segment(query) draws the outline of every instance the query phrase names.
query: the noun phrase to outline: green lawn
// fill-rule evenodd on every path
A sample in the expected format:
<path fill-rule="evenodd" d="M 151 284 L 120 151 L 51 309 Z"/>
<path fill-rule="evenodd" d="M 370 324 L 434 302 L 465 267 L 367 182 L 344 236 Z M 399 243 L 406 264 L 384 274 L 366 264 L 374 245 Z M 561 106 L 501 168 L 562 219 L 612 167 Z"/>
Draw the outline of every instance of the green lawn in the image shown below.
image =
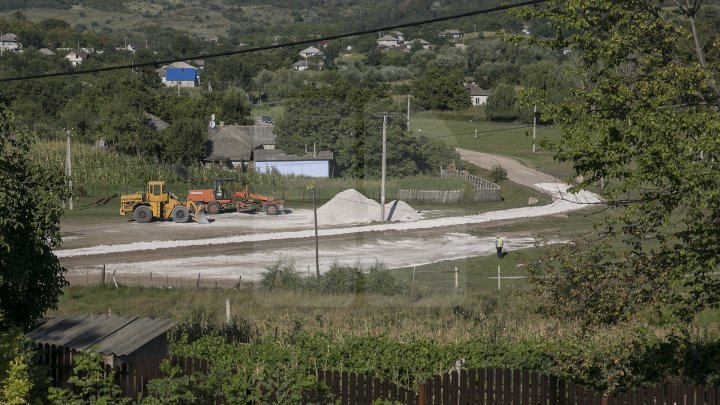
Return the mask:
<path fill-rule="evenodd" d="M 540 139 L 545 138 L 556 140 L 561 136 L 560 132 L 557 128 L 550 126 L 538 126 L 536 133 L 536 152 L 532 153 L 532 124 L 491 122 L 466 119 L 458 119 L 472 117 L 472 114 L 455 115 L 428 111 L 415 114 L 411 114 L 411 129 L 416 133 L 420 133 L 428 137 L 440 139 L 451 145 L 466 149 L 512 157 L 528 166 L 562 179 L 572 175 L 570 164 L 562 164 L 553 160 L 552 153 L 541 149 L 539 145 Z"/>

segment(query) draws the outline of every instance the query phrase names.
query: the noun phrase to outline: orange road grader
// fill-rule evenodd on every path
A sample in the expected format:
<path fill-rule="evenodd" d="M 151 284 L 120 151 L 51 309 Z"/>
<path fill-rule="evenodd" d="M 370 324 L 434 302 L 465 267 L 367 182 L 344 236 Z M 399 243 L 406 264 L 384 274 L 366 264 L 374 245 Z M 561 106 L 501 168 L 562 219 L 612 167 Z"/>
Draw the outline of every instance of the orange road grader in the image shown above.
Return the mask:
<path fill-rule="evenodd" d="M 239 211 L 263 211 L 268 215 L 279 215 L 284 209 L 284 201 L 275 199 L 273 195 L 268 196 L 259 194 L 249 193 L 247 184 L 242 191 L 234 191 L 235 180 L 231 179 L 215 179 L 212 189 L 192 190 L 188 191 L 188 201 L 192 201 L 203 204 L 209 214 L 217 214 L 225 210 L 233 209 Z"/>
<path fill-rule="evenodd" d="M 165 182 L 161 181 L 151 181 L 147 183 L 146 191 L 127 195 L 122 195 L 120 202 L 120 215 L 126 215 L 132 213 L 137 223 L 149 223 L 152 219 L 171 220 L 178 223 L 187 223 L 191 218 L 198 223 L 205 224 L 209 223 L 205 215 L 205 210 L 202 204 L 189 200 L 184 203 L 166 189 Z"/>

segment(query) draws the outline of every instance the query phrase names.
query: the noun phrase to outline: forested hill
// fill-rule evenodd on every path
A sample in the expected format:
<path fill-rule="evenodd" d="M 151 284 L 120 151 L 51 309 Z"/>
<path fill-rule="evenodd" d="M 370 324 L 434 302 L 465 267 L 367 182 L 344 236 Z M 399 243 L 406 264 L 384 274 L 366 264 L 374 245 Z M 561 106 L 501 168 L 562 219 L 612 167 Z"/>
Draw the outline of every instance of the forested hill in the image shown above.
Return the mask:
<path fill-rule="evenodd" d="M 159 26 L 192 32 L 201 37 L 227 36 L 231 37 L 266 34 L 286 36 L 290 34 L 320 35 L 334 33 L 344 30 L 361 30 L 386 25 L 450 15 L 500 5 L 502 0 L 328 0 L 192 0 L 180 2 L 164 0 L 150 0 L 142 2 L 126 0 L 0 0 L 0 16 L 19 12 L 34 22 L 55 18 L 65 21 L 80 30 L 123 32 L 141 31 L 144 26 Z M 505 13 L 495 14 L 450 22 L 445 28 L 455 28 L 470 32 L 476 30 L 518 29 L 523 25 L 516 19 Z"/>

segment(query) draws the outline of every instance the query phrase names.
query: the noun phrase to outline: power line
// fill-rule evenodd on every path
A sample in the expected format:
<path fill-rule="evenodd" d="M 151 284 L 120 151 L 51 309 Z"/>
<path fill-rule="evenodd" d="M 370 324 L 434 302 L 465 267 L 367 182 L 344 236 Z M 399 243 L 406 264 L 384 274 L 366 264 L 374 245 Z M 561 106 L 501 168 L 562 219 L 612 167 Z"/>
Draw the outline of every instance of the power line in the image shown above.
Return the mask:
<path fill-rule="evenodd" d="M 315 39 L 295 41 L 244 49 L 210 54 L 185 56 L 181 58 L 166 59 L 127 65 L 110 66 L 84 70 L 40 74 L 36 75 L 20 76 L 0 79 L 0 82 L 20 81 L 53 77 L 81 75 L 109 71 L 161 65 L 193 59 L 208 59 L 262 51 L 316 43 L 322 41 L 326 41 L 362 35 L 408 27 L 412 27 L 484 14 L 544 3 L 549 0 L 528 0 L 515 4 L 505 5 L 448 16 L 406 23 L 399 24 L 352 32 L 327 36 Z"/>

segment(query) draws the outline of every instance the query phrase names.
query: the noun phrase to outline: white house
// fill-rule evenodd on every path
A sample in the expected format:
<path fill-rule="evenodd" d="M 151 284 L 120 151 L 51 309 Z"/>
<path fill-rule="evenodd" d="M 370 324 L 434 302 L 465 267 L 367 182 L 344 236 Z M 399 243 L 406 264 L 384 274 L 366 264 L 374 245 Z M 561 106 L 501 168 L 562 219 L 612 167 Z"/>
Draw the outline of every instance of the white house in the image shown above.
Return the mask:
<path fill-rule="evenodd" d="M 308 58 L 319 55 L 320 53 L 319 49 L 316 48 L 311 46 L 305 49 L 300 52 L 300 55 L 306 58 Z"/>
<path fill-rule="evenodd" d="M 64 57 L 73 65 L 71 66 L 76 67 L 89 58 L 89 54 L 82 50 L 77 49 L 73 49 Z"/>
<path fill-rule="evenodd" d="M 489 95 L 489 91 L 486 90 L 479 87 L 474 83 L 469 85 L 469 91 L 472 105 L 477 106 L 486 104 Z"/>
<path fill-rule="evenodd" d="M 391 35 L 385 35 L 379 38 L 378 38 L 376 42 L 378 47 L 390 48 L 399 46 L 400 40 L 397 38 Z"/>
<path fill-rule="evenodd" d="M 406 39 L 404 39 L 404 35 L 402 32 L 398 31 L 392 31 L 390 34 L 395 37 L 401 42 L 402 42 Z"/>
<path fill-rule="evenodd" d="M 17 35 L 12 33 L 8 33 L 0 36 L 0 50 L 5 51 L 17 51 L 22 48 L 22 46 L 19 41 Z"/>
<path fill-rule="evenodd" d="M 126 49 L 127 50 L 134 53 L 141 49 L 147 49 L 148 47 L 147 43 L 133 42 L 131 42 L 127 44 Z"/>

